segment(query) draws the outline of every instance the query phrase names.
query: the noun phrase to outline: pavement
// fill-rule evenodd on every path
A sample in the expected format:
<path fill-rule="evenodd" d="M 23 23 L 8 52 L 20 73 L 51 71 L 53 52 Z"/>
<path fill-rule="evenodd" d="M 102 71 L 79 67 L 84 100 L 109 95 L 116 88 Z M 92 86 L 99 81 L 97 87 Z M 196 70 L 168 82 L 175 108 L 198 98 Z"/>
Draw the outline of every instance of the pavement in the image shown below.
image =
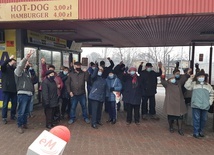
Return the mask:
<path fill-rule="evenodd" d="M 184 125 L 184 136 L 180 136 L 177 132 L 171 133 L 168 130 L 168 126 L 166 116 L 162 111 L 164 96 L 164 90 L 162 87 L 158 87 L 158 92 L 156 96 L 156 108 L 157 114 L 160 118 L 159 122 L 151 119 L 145 121 L 141 120 L 140 125 L 133 123 L 130 125 L 126 125 L 126 113 L 123 111 L 118 112 L 118 122 L 114 125 L 106 123 L 108 116 L 104 111 L 102 119 L 103 126 L 99 126 L 99 129 L 94 129 L 83 121 L 81 114 L 81 109 L 78 105 L 77 112 L 77 120 L 73 125 L 68 125 L 67 120 L 62 120 L 59 124 L 67 126 L 70 130 L 72 136 L 64 151 L 63 155 L 214 155 L 214 133 L 212 129 L 213 115 L 209 114 L 208 120 L 205 132 L 206 137 L 198 139 L 192 137 L 192 127 L 190 126 Z M 44 113 L 41 105 L 34 106 L 34 113 L 35 117 L 29 119 L 29 125 L 30 129 L 26 129 L 22 135 L 15 131 L 17 130 L 16 122 L 11 120 L 5 125 L 0 121 L 0 155 L 22 155 L 26 154 L 28 147 L 38 136 L 43 130 L 46 130 L 45 125 Z"/>

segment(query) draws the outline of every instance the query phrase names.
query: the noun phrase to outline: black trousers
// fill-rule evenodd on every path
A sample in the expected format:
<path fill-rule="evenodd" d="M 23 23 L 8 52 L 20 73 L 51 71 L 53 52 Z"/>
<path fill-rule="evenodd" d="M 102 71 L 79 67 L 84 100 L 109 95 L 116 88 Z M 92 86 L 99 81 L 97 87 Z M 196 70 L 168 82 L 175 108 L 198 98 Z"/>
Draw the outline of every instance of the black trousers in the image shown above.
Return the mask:
<path fill-rule="evenodd" d="M 135 123 L 138 123 L 140 119 L 140 114 L 139 109 L 140 111 L 140 105 L 133 105 L 129 103 L 125 103 L 127 104 L 127 122 L 130 122 L 131 124 L 132 120 L 132 112 L 134 108 L 134 117 Z"/>
<path fill-rule="evenodd" d="M 142 104 L 141 109 L 142 115 L 148 114 L 149 113 L 151 115 L 155 115 L 156 114 L 155 105 L 156 107 L 155 95 L 151 96 L 143 96 L 142 99 Z M 148 99 L 149 101 L 149 111 L 148 108 Z"/>
<path fill-rule="evenodd" d="M 52 125 L 53 123 L 54 116 L 55 110 L 57 108 L 54 107 L 50 108 L 49 106 L 48 108 L 44 108 L 44 112 L 46 117 L 46 125 Z"/>
<path fill-rule="evenodd" d="M 91 122 L 92 125 L 96 125 L 97 122 L 101 122 L 101 117 L 103 105 L 103 102 L 98 101 L 94 100 L 90 100 L 91 102 L 92 115 Z"/>
<path fill-rule="evenodd" d="M 70 104 L 70 99 L 68 98 L 62 98 L 62 102 L 61 111 L 61 115 L 63 115 L 64 116 L 66 112 L 66 110 L 67 109 L 68 109 L 68 105 Z M 68 111 L 69 111 L 71 110 L 67 110 Z M 68 112 L 68 114 L 69 114 L 69 113 Z"/>

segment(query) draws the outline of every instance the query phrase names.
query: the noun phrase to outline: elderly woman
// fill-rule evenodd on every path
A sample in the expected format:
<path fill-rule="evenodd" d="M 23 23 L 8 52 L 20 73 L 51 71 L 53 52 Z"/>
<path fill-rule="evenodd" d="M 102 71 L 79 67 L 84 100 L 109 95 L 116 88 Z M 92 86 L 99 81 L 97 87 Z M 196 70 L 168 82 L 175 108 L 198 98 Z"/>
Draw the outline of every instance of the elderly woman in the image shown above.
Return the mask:
<path fill-rule="evenodd" d="M 172 134 L 174 131 L 173 125 L 174 121 L 175 120 L 176 120 L 178 124 L 178 133 L 183 136 L 184 135 L 183 131 L 182 126 L 183 115 L 187 112 L 187 109 L 185 103 L 184 97 L 182 91 L 182 86 L 186 81 L 189 76 L 191 69 L 188 70 L 188 74 L 185 76 L 180 77 L 180 72 L 176 67 L 175 70 L 173 72 L 173 77 L 170 78 L 166 81 L 164 77 L 165 76 L 162 76 L 161 81 L 162 85 L 164 86 L 166 90 L 166 94 L 164 104 L 164 112 L 167 114 L 169 126 L 169 130 Z"/>
<path fill-rule="evenodd" d="M 46 77 L 42 83 L 42 95 L 44 110 L 46 118 L 46 126 L 49 130 L 50 129 L 55 125 L 53 125 L 54 115 L 56 108 L 57 107 L 59 106 L 58 102 L 58 98 L 57 89 L 58 91 L 57 85 L 54 79 L 55 77 L 55 72 L 53 70 L 49 70 L 47 71 L 46 72 Z"/>
<path fill-rule="evenodd" d="M 91 77 L 92 81 L 92 85 L 91 90 L 89 94 L 89 98 L 91 102 L 92 116 L 91 124 L 92 128 L 97 129 L 98 129 L 97 123 L 99 125 L 102 125 L 101 120 L 101 116 L 103 103 L 105 100 L 106 93 L 107 87 L 106 79 L 102 78 L 103 68 L 101 67 L 98 68 L 95 68 Z"/>
<path fill-rule="evenodd" d="M 141 77 L 137 76 L 136 71 L 137 69 L 133 67 L 132 66 L 129 70 L 129 74 L 125 75 L 124 78 L 124 85 L 123 100 L 124 102 L 127 106 L 127 125 L 131 124 L 132 120 L 132 112 L 134 109 L 134 119 L 136 124 L 139 125 L 140 117 L 140 112 L 139 114 L 141 99 L 141 85 L 140 78 Z"/>
<path fill-rule="evenodd" d="M 207 114 L 208 110 L 213 103 L 213 89 L 211 85 L 207 83 L 207 76 L 203 70 L 199 71 L 194 78 L 193 74 L 187 81 L 184 86 L 185 86 L 185 88 L 189 90 L 193 90 L 192 94 L 191 103 L 193 119 L 193 126 L 194 130 L 193 133 L 193 137 L 197 138 L 202 137 L 204 137 L 203 129 L 204 129 L 206 121 L 207 121 Z"/>

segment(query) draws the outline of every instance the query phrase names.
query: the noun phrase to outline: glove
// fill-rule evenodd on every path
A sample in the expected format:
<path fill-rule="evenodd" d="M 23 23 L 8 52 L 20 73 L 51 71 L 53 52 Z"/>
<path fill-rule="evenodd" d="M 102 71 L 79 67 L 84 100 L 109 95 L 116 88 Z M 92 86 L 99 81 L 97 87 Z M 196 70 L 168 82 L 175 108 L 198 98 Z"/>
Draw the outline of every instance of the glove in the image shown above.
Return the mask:
<path fill-rule="evenodd" d="M 111 92 L 115 90 L 114 87 L 111 87 L 110 89 L 110 93 Z"/>

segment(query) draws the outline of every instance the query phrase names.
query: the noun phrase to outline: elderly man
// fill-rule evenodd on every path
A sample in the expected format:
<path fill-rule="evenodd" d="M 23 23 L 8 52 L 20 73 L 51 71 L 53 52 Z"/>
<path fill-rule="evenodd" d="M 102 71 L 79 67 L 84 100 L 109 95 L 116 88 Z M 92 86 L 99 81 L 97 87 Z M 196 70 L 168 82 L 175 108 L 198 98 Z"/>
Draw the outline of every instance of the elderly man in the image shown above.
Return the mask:
<path fill-rule="evenodd" d="M 81 63 L 79 62 L 75 62 L 74 65 L 74 71 L 69 73 L 68 79 L 67 79 L 66 83 L 67 91 L 69 92 L 71 99 L 71 103 L 70 120 L 67 122 L 70 124 L 74 123 L 76 116 L 76 109 L 78 102 L 80 102 L 82 109 L 82 113 L 84 120 L 86 123 L 90 123 L 89 119 L 88 119 L 86 101 L 85 83 L 87 80 L 88 82 L 89 73 L 86 71 L 81 69 Z"/>
<path fill-rule="evenodd" d="M 18 127 L 18 131 L 20 134 L 24 133 L 23 127 L 25 129 L 29 128 L 27 126 L 27 118 L 29 114 L 29 109 L 31 101 L 32 96 L 34 91 L 34 87 L 31 79 L 31 75 L 29 70 L 27 68 L 29 64 L 29 62 L 28 61 L 33 53 L 31 50 L 26 56 L 26 57 L 21 60 L 14 72 L 15 73 L 15 77 L 18 97 L 18 117 L 17 121 Z"/>
<path fill-rule="evenodd" d="M 156 106 L 155 95 L 157 93 L 156 88 L 157 90 L 157 77 L 161 76 L 162 72 L 161 67 L 162 69 L 162 64 L 160 63 L 158 64 L 159 70 L 159 72 L 157 72 L 153 71 L 153 67 L 151 63 L 147 63 L 146 65 L 146 69 L 142 71 L 142 67 L 143 63 L 142 62 L 138 69 L 138 73 L 140 74 L 142 87 L 142 107 L 141 105 L 142 118 L 145 120 L 147 120 L 148 113 L 150 115 L 152 119 L 158 120 L 160 119 L 156 116 L 156 112 L 155 107 Z M 148 109 L 148 99 L 149 101 L 149 112 Z"/>
<path fill-rule="evenodd" d="M 7 115 L 8 107 L 8 103 L 10 100 L 12 104 L 11 111 L 11 118 L 12 120 L 16 120 L 16 116 L 17 100 L 17 95 L 16 86 L 15 82 L 14 71 L 16 67 L 16 59 L 15 61 L 13 54 L 11 57 L 3 62 L 1 66 L 2 78 L 2 82 L 3 100 L 2 115 L 2 119 L 4 124 L 7 124 Z"/>

